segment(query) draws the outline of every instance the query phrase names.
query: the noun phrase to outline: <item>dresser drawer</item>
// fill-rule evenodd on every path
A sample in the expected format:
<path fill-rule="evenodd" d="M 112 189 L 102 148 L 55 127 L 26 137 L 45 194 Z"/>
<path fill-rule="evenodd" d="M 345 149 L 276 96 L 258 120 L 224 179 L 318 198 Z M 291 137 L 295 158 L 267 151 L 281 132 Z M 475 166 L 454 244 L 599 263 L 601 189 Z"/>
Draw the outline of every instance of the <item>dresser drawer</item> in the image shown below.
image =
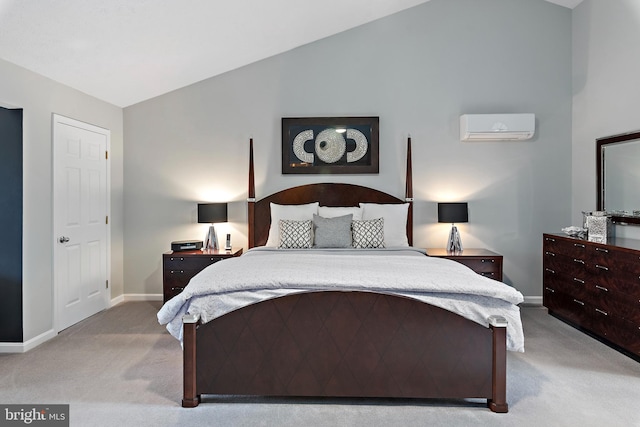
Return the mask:
<path fill-rule="evenodd" d="M 576 278 L 584 282 L 586 279 L 587 274 L 586 269 L 586 262 L 583 258 L 566 256 L 545 251 L 543 262 L 544 271 L 558 275 L 568 280 L 572 280 Z"/>
<path fill-rule="evenodd" d="M 456 261 L 467 266 L 473 270 L 477 273 L 490 278 L 497 279 L 502 270 L 501 263 L 501 259 L 489 258 L 457 258 Z"/>
<path fill-rule="evenodd" d="M 553 271 L 554 270 L 545 270 L 543 273 L 543 280 L 544 286 L 550 288 L 581 300 L 589 300 L 591 295 L 591 294 L 587 288 L 587 282 L 579 277 L 563 275 Z"/>
<path fill-rule="evenodd" d="M 164 270 L 185 270 L 198 272 L 210 265 L 223 259 L 222 257 L 216 256 L 206 256 L 202 255 L 194 256 L 167 256 L 164 261 Z"/>
<path fill-rule="evenodd" d="M 466 249 L 462 252 L 458 253 L 453 253 L 448 251 L 443 248 L 427 248 L 426 255 L 433 257 L 438 257 L 452 260 L 462 264 L 468 267 L 478 274 L 495 280 L 502 281 L 503 277 L 503 256 L 487 249 L 479 248 L 474 248 Z"/>
<path fill-rule="evenodd" d="M 589 248 L 589 263 L 594 266 L 602 267 L 619 272 L 625 272 L 636 276 L 637 278 L 640 274 L 640 255 L 637 253 L 631 253 L 624 251 L 598 245 L 596 245 Z"/>
<path fill-rule="evenodd" d="M 590 320 L 591 318 L 587 309 L 588 305 L 585 301 L 557 290 L 550 286 L 545 285 L 543 295 L 543 302 L 550 312 L 563 318 L 581 327 L 590 328 L 591 325 Z"/>
<path fill-rule="evenodd" d="M 624 319 L 635 324 L 640 325 L 640 300 L 632 298 L 613 289 L 608 288 L 599 284 L 590 284 L 587 289 L 592 296 L 588 298 L 593 306 Z"/>
<path fill-rule="evenodd" d="M 638 275 L 622 271 L 614 270 L 610 268 L 597 264 L 595 265 L 589 266 L 590 280 L 593 284 L 615 291 L 628 296 L 627 298 L 640 299 L 640 276 Z"/>
<path fill-rule="evenodd" d="M 178 294 L 183 291 L 185 287 L 193 276 L 194 274 L 188 274 L 183 272 L 175 271 L 170 274 L 165 274 L 163 278 L 163 293 L 165 302 Z"/>
<path fill-rule="evenodd" d="M 637 325 L 620 318 L 616 316 L 599 309 L 593 309 L 591 326 L 590 330 L 605 338 L 615 344 L 636 355 L 640 355 L 640 330 Z"/>
<path fill-rule="evenodd" d="M 549 253 L 552 254 L 562 254 L 569 257 L 574 257 L 582 259 L 585 259 L 586 255 L 586 245 L 584 242 L 577 239 L 569 239 L 550 236 L 545 236 L 543 242 L 545 254 Z"/>

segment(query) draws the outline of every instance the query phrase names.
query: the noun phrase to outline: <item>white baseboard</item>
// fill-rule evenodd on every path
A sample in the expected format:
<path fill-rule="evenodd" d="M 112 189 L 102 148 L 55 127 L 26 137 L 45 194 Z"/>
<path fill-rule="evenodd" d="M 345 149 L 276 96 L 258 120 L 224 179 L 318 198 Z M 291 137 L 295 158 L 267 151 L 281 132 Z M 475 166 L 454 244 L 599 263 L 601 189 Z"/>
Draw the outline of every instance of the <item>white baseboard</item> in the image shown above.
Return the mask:
<path fill-rule="evenodd" d="M 112 307 L 121 303 L 131 301 L 163 301 L 163 294 L 123 294 L 119 296 L 112 299 L 110 307 Z"/>
<path fill-rule="evenodd" d="M 113 307 L 125 301 L 124 295 L 120 295 L 116 297 L 111 299 L 110 302 L 110 306 L 107 308 L 109 308 Z"/>
<path fill-rule="evenodd" d="M 524 296 L 524 302 L 520 305 L 527 306 L 542 306 L 543 304 L 543 297 L 541 296 Z"/>
<path fill-rule="evenodd" d="M 161 294 L 124 294 L 124 301 L 163 301 L 163 295 Z"/>
<path fill-rule="evenodd" d="M 51 329 L 25 342 L 19 343 L 0 343 L 0 353 L 22 353 L 26 352 L 51 339 L 55 337 L 58 334 L 52 329 Z"/>

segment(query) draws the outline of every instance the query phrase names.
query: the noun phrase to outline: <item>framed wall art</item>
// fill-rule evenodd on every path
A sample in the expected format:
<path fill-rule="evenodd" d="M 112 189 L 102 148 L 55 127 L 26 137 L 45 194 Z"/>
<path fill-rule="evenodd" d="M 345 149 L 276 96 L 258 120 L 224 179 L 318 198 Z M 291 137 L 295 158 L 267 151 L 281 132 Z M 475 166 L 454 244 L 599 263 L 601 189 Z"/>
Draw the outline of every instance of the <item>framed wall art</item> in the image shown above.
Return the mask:
<path fill-rule="evenodd" d="M 366 174 L 379 172 L 379 117 L 317 117 L 315 118 L 282 118 L 282 174 Z"/>

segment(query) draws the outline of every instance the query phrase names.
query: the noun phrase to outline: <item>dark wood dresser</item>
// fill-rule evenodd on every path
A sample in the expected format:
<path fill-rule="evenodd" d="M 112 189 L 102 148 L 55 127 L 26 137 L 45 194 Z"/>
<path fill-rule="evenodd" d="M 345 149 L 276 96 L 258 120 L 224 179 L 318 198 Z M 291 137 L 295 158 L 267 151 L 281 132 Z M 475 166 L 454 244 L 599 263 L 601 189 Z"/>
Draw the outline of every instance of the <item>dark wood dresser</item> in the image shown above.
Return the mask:
<path fill-rule="evenodd" d="M 475 248 L 465 249 L 461 252 L 449 252 L 443 248 L 427 248 L 426 252 L 428 256 L 440 257 L 453 260 L 465 265 L 470 268 L 475 272 L 481 275 L 500 281 L 503 279 L 503 256 L 487 249 L 479 248 Z"/>
<path fill-rule="evenodd" d="M 183 251 L 176 252 L 172 251 L 163 254 L 163 300 L 165 302 L 181 292 L 188 283 L 191 278 L 208 266 L 216 262 L 242 254 L 243 248 L 229 251 L 219 250 L 205 250 Z"/>
<path fill-rule="evenodd" d="M 609 240 L 608 244 L 601 244 L 557 234 L 543 234 L 543 303 L 552 315 L 582 330 L 635 359 L 640 361 L 640 240 L 616 238 Z"/>

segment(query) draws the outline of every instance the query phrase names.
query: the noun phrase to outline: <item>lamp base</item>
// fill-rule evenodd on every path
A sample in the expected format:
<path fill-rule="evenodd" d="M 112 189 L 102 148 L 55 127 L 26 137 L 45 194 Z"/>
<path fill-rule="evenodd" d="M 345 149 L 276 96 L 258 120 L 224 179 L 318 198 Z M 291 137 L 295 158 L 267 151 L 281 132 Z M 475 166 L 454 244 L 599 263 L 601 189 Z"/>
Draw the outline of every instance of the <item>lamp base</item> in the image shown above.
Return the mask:
<path fill-rule="evenodd" d="M 452 225 L 447 244 L 446 248 L 448 252 L 462 252 L 463 250 L 461 239 L 457 227 L 454 225 Z"/>
<path fill-rule="evenodd" d="M 217 250 L 219 249 L 218 241 L 214 225 L 210 225 L 209 229 L 205 238 L 205 247 L 206 249 Z"/>

